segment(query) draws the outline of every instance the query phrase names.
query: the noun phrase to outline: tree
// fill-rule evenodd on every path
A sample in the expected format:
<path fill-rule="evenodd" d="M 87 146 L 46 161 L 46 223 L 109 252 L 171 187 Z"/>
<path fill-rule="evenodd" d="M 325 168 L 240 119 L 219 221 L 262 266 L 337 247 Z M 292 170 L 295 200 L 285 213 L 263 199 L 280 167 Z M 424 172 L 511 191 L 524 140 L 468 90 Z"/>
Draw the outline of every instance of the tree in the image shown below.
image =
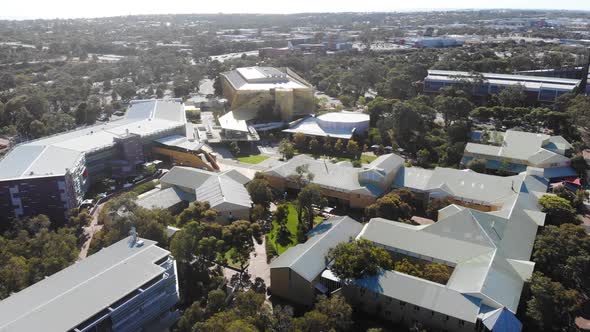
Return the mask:
<path fill-rule="evenodd" d="M 493 96 L 495 103 L 501 106 L 508 107 L 518 107 L 525 106 L 526 98 L 526 94 L 522 85 L 518 85 L 516 86 L 511 86 L 503 89 L 497 94 Z"/>
<path fill-rule="evenodd" d="M 537 201 L 542 208 L 542 212 L 545 212 L 547 215 L 547 220 L 548 224 L 557 225 L 565 223 L 569 223 L 578 224 L 579 222 L 576 216 L 576 211 L 571 205 L 569 201 L 560 197 L 552 195 L 544 195 Z"/>
<path fill-rule="evenodd" d="M 396 261 L 394 265 L 394 269 L 395 271 L 403 273 L 420 278 L 423 278 L 423 273 L 422 266 L 419 264 L 415 264 L 411 262 L 406 258 L 403 258 L 402 260 Z"/>
<path fill-rule="evenodd" d="M 424 279 L 425 279 L 442 284 L 446 284 L 451 276 L 451 272 L 450 268 L 446 265 L 439 263 L 432 262 L 424 265 L 423 275 Z"/>
<path fill-rule="evenodd" d="M 314 136 L 309 142 L 309 150 L 314 154 L 318 154 L 320 151 L 320 144 L 318 140 Z"/>
<path fill-rule="evenodd" d="M 477 159 L 473 159 L 467 163 L 467 168 L 475 172 L 480 173 L 486 173 L 486 160 L 482 159 L 479 159 L 475 158 Z"/>
<path fill-rule="evenodd" d="M 236 141 L 232 141 L 230 144 L 229 149 L 230 147 L 230 152 L 231 152 L 233 156 L 237 156 L 240 152 L 240 149 L 238 143 Z"/>
<path fill-rule="evenodd" d="M 426 213 L 427 217 L 436 221 L 438 216 L 438 211 L 454 203 L 450 198 L 446 197 L 442 198 L 436 198 L 432 199 L 428 202 L 428 206 L 426 210 Z"/>
<path fill-rule="evenodd" d="M 586 295 L 590 293 L 590 280 L 586 277 L 590 271 L 590 239 L 587 235 L 583 227 L 566 223 L 559 226 L 559 227 L 551 225 L 545 226 L 544 230 L 537 236 L 535 243 L 532 257 L 537 264 L 537 269 L 554 280 L 563 284 L 567 287 L 579 290 Z"/>
<path fill-rule="evenodd" d="M 314 206 L 323 207 L 326 203 L 326 199 L 322 195 L 320 186 L 316 184 L 308 184 L 300 191 L 297 197 L 297 205 L 299 222 L 302 223 L 305 219 L 305 224 L 308 230 L 312 229 L 314 225 L 315 214 L 314 210 Z"/>
<path fill-rule="evenodd" d="M 571 158 L 571 167 L 575 169 L 579 176 L 585 178 L 586 176 L 586 172 L 588 168 L 588 166 L 585 160 L 581 154 L 578 154 Z"/>
<path fill-rule="evenodd" d="M 286 204 L 279 204 L 274 214 L 275 219 L 278 226 L 277 235 L 277 242 L 282 245 L 286 245 L 291 243 L 291 233 L 287 226 L 289 210 L 289 206 Z"/>
<path fill-rule="evenodd" d="M 377 274 L 382 270 L 388 270 L 392 268 L 392 261 L 390 255 L 386 250 L 375 245 L 372 242 L 365 239 L 353 240 L 355 241 L 341 243 L 329 250 L 326 259 L 332 262 L 331 271 L 342 280 L 346 282 L 352 279 L 359 279 Z"/>
<path fill-rule="evenodd" d="M 343 296 L 339 295 L 336 295 L 331 297 L 319 296 L 314 309 L 315 310 L 323 314 L 327 317 L 327 323 L 329 327 L 329 330 L 334 329 L 337 331 L 346 331 L 353 325 L 352 316 L 352 309 Z"/>
<path fill-rule="evenodd" d="M 207 312 L 212 315 L 224 309 L 226 296 L 225 292 L 219 289 L 216 289 L 209 292 L 207 298 Z"/>
<path fill-rule="evenodd" d="M 417 156 L 417 164 L 422 167 L 429 167 L 430 163 L 430 158 L 431 154 L 429 150 L 425 149 L 422 149 L 418 151 Z"/>
<path fill-rule="evenodd" d="M 467 118 L 470 112 L 474 107 L 472 103 L 465 98 L 461 97 L 450 97 L 442 95 L 438 95 L 435 99 L 434 105 L 437 110 L 442 113 L 445 125 L 447 128 L 453 121 L 462 120 Z"/>
<path fill-rule="evenodd" d="M 352 139 L 348 141 L 347 146 L 347 150 L 350 155 L 356 158 L 359 153 L 360 149 L 358 143 Z"/>
<path fill-rule="evenodd" d="M 248 183 L 246 187 L 251 197 L 253 203 L 257 205 L 261 205 L 267 208 L 269 207 L 273 197 L 272 191 L 268 182 L 261 173 L 256 173 L 255 177 L 252 181 Z"/>
<path fill-rule="evenodd" d="M 338 139 L 334 145 L 334 151 L 337 153 L 342 152 L 344 145 L 342 140 L 340 139 Z"/>
<path fill-rule="evenodd" d="M 30 133 L 33 138 L 38 138 L 42 137 L 46 135 L 47 129 L 44 123 L 38 120 L 35 120 L 30 123 L 29 130 Z"/>
<path fill-rule="evenodd" d="M 407 220 L 411 218 L 414 212 L 414 208 L 406 201 L 403 200 L 397 192 L 391 192 L 376 200 L 376 202 L 368 206 L 365 212 L 368 217 L 372 218 L 379 217 L 396 221 Z"/>
<path fill-rule="evenodd" d="M 293 135 L 293 143 L 297 149 L 302 150 L 304 150 L 306 147 L 306 136 L 302 133 L 298 132 Z"/>
<path fill-rule="evenodd" d="M 573 312 L 579 308 L 581 304 L 581 300 L 578 292 L 574 290 L 565 288 L 558 282 L 553 281 L 539 272 L 534 272 L 530 283 L 531 298 L 527 303 L 526 314 L 531 320 L 533 324 L 535 324 L 542 330 L 562 331 L 563 327 L 574 328 Z"/>
<path fill-rule="evenodd" d="M 295 150 L 293 145 L 289 140 L 285 139 L 284 139 L 280 141 L 278 150 L 285 160 L 291 159 L 294 155 L 295 154 Z"/>
<path fill-rule="evenodd" d="M 195 201 L 178 215 L 177 222 L 178 226 L 182 226 L 191 221 L 198 221 L 196 222 L 208 221 L 210 222 L 215 220 L 218 214 L 218 212 L 210 207 L 209 202 L 205 202 Z"/>

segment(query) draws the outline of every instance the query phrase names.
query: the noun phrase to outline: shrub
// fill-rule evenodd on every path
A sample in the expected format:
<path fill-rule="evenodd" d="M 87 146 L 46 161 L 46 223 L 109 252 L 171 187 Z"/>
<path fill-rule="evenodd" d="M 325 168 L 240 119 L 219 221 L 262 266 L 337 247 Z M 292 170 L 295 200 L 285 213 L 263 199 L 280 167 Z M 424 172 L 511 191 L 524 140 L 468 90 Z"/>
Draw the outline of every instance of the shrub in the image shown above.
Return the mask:
<path fill-rule="evenodd" d="M 277 256 L 277 252 L 276 249 L 273 244 L 268 235 L 265 236 L 265 242 L 266 254 L 267 264 L 268 262 L 269 264 L 273 257 Z"/>
<path fill-rule="evenodd" d="M 135 186 L 132 190 L 132 192 L 136 193 L 138 195 L 142 194 L 155 188 L 156 187 L 156 183 L 152 181 L 149 181 L 142 184 Z"/>

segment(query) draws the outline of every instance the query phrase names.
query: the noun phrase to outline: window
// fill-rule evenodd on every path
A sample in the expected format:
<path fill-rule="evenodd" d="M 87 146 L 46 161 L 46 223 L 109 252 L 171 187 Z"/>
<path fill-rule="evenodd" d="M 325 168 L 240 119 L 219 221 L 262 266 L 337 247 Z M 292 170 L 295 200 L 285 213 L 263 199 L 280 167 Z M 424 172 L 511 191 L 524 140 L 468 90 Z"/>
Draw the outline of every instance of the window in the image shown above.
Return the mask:
<path fill-rule="evenodd" d="M 387 298 L 386 302 L 387 304 L 391 304 L 392 303 L 392 299 L 391 298 Z"/>
<path fill-rule="evenodd" d="M 414 311 L 419 311 L 420 309 L 420 307 L 418 306 L 414 306 Z"/>
<path fill-rule="evenodd" d="M 363 288 L 361 288 L 360 291 L 360 296 L 364 296 L 366 292 L 367 291 Z"/>
<path fill-rule="evenodd" d="M 391 311 L 385 311 L 385 315 L 388 317 L 391 316 Z"/>
<path fill-rule="evenodd" d="M 448 321 L 449 320 L 449 316 L 447 314 L 445 317 L 445 321 Z"/>
<path fill-rule="evenodd" d="M 403 301 L 400 301 L 400 306 L 403 307 L 407 304 Z"/>
<path fill-rule="evenodd" d="M 464 326 L 465 325 L 465 321 L 461 320 L 459 322 L 459 326 Z"/>

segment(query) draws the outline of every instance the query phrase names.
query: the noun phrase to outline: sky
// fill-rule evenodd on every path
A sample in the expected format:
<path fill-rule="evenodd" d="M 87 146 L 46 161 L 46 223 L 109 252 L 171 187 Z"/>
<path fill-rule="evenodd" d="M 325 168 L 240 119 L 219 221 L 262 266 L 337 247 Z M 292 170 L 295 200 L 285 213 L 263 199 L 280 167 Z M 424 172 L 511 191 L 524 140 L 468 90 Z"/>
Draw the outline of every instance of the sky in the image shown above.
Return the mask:
<path fill-rule="evenodd" d="M 309 12 L 358 12 L 461 9 L 509 8 L 514 9 L 553 9 L 576 10 L 590 10 L 590 0 L 434 0 L 415 0 L 411 1 L 393 0 L 305 0 L 196 0 L 92 0 L 88 1 L 72 0 L 2 0 L 0 18 L 7 19 L 60 18 L 96 17 L 149 14 L 233 13 L 276 13 L 283 14 Z"/>

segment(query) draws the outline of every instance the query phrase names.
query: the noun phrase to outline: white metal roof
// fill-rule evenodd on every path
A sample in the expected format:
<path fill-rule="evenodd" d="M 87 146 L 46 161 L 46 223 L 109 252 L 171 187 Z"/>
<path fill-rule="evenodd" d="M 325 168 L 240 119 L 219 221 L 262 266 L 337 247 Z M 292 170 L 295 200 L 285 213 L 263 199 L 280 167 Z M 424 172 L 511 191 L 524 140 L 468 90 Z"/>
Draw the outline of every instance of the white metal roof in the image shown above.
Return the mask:
<path fill-rule="evenodd" d="M 0 330 L 9 332 L 36 331 L 60 332 L 72 329 L 86 320 L 164 272 L 164 268 L 153 263 L 169 255 L 169 252 L 156 246 L 156 241 L 144 240 L 143 246 L 129 246 L 128 239 L 124 239 L 68 267 L 11 296 L 0 302 Z"/>
<path fill-rule="evenodd" d="M 543 134 L 523 132 L 519 131 L 509 130 L 504 135 L 502 146 L 495 146 L 471 143 L 466 144 L 465 152 L 485 156 L 506 158 L 515 160 L 526 161 L 533 165 L 540 165 L 552 163 L 559 163 L 566 162 L 568 158 L 558 153 L 548 150 L 549 146 L 554 146 L 564 150 L 571 148 L 571 145 L 562 136 L 551 136 Z"/>
<path fill-rule="evenodd" d="M 334 217 L 323 222 L 314 228 L 308 235 L 308 239 L 305 243 L 299 244 L 290 248 L 271 262 L 270 268 L 290 268 L 306 280 L 310 282 L 314 280 L 326 267 L 327 263 L 325 257 L 330 249 L 343 242 L 347 242 L 350 238 L 354 238 L 361 230 L 363 226 L 352 218 L 346 216 L 342 217 Z"/>
<path fill-rule="evenodd" d="M 183 104 L 174 100 L 146 100 L 132 102 L 124 119 L 82 128 L 32 141 L 19 145 L 0 161 L 0 180 L 28 177 L 59 175 L 64 175 L 67 169 L 73 169 L 84 154 L 100 149 L 112 146 L 115 138 L 122 137 L 130 133 L 142 136 L 148 136 L 161 131 L 182 127 L 186 125 Z"/>

